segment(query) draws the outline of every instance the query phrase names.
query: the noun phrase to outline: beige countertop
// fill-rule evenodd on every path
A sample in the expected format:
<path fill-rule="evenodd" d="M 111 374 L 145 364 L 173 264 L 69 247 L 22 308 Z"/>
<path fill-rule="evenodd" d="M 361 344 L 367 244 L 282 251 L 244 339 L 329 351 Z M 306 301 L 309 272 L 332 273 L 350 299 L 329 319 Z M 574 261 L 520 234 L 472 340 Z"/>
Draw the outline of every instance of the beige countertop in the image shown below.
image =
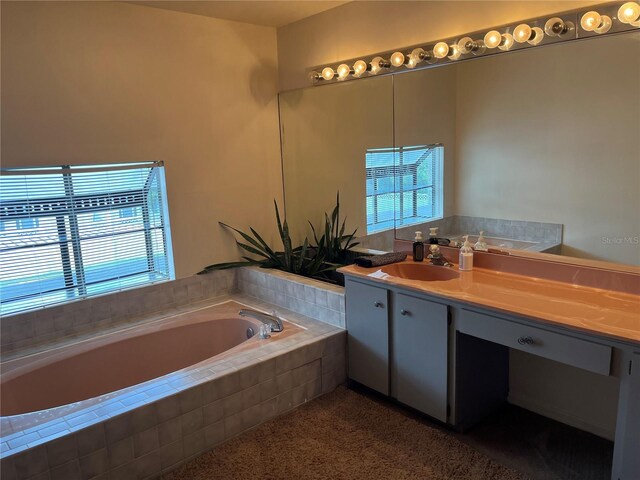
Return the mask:
<path fill-rule="evenodd" d="M 640 343 L 640 296 L 597 288 L 573 285 L 568 283 L 478 268 L 468 272 L 459 271 L 457 266 L 451 268 L 460 273 L 458 278 L 441 281 L 424 281 L 407 279 L 389 275 L 382 271 L 381 267 L 367 268 L 351 265 L 338 270 L 345 275 L 377 281 L 383 284 L 406 288 L 446 299 L 494 309 L 523 316 L 544 322 L 616 339 Z M 433 266 L 424 261 L 425 268 L 449 268 Z M 408 260 L 402 263 L 411 264 L 415 263 Z"/>

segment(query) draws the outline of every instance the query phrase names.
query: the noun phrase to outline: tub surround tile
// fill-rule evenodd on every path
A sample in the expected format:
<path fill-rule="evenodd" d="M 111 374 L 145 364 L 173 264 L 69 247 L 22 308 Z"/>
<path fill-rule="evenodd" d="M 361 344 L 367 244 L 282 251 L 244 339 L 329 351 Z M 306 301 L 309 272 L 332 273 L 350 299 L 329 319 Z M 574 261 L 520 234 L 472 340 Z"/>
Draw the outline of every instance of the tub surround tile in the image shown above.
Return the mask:
<path fill-rule="evenodd" d="M 128 437 L 108 446 L 108 455 L 110 468 L 113 469 L 129 462 L 134 459 L 133 441 L 132 437 Z"/>
<path fill-rule="evenodd" d="M 202 453 L 205 449 L 205 438 L 204 429 L 201 429 L 185 436 L 183 442 L 184 452 L 185 458 L 189 458 Z"/>
<path fill-rule="evenodd" d="M 158 421 L 156 411 L 156 405 L 151 404 L 139 408 L 132 411 L 132 417 L 133 431 L 137 433 L 148 429 L 153 426 L 157 425 Z"/>
<path fill-rule="evenodd" d="M 203 406 L 203 415 L 204 425 L 210 425 L 218 422 L 224 418 L 223 400 L 218 400 Z"/>
<path fill-rule="evenodd" d="M 173 395 L 167 397 L 160 400 L 156 403 L 156 408 L 157 416 L 159 421 L 163 421 L 171 419 L 179 416 L 181 412 L 180 408 L 180 404 L 177 395 Z"/>
<path fill-rule="evenodd" d="M 166 445 L 174 442 L 182 438 L 182 434 L 181 417 L 176 417 L 158 425 L 158 429 L 159 441 L 160 445 Z"/>
<path fill-rule="evenodd" d="M 204 418 L 202 408 L 198 408 L 181 416 L 181 428 L 183 437 L 194 432 L 198 430 L 204 426 Z"/>
<path fill-rule="evenodd" d="M 139 457 L 158 449 L 160 447 L 158 430 L 157 426 L 142 432 L 135 434 L 133 438 L 134 452 L 134 457 Z"/>
<path fill-rule="evenodd" d="M 107 449 L 103 448 L 79 459 L 80 468 L 81 474 L 83 479 L 92 479 L 99 475 L 107 472 L 109 467 Z"/>
<path fill-rule="evenodd" d="M 346 364 L 344 350 L 346 343 L 345 331 L 278 306 L 278 311 L 287 319 L 307 329 L 286 340 L 266 342 L 257 349 L 240 353 L 232 358 L 194 367 L 145 385 L 125 389 L 124 397 L 119 394 L 81 410 L 61 409 L 69 412 L 68 417 L 81 430 L 71 433 L 61 429 L 63 436 L 35 449 L 16 454 L 8 443 L 2 459 L 2 468 L 20 480 L 27 480 L 40 473 L 57 479 L 66 474 L 71 480 L 80 474 L 80 478 L 100 478 L 103 464 L 112 478 L 146 478 L 174 469 L 185 461 L 220 443 L 334 388 L 345 380 Z M 323 296 L 301 284 L 305 292 L 309 292 L 329 309 L 344 302 L 343 293 L 335 287 Z M 224 297 L 268 311 L 274 308 L 272 304 L 240 292 L 230 297 Z M 286 292 L 287 283 L 270 280 L 265 276 L 263 289 Z M 59 428 L 50 420 L 32 432 L 39 438 L 42 433 L 50 433 Z M 34 462 L 17 461 L 21 455 L 40 452 L 40 463 Z M 198 305 L 213 304 L 222 300 L 218 297 Z M 16 433 L 13 439 L 28 436 L 22 431 Z"/>
<path fill-rule="evenodd" d="M 182 413 L 186 413 L 197 408 L 202 405 L 203 399 L 201 386 L 196 386 L 182 391 L 179 395 L 180 409 Z"/>
<path fill-rule="evenodd" d="M 238 270 L 236 286 L 236 292 L 250 295 L 256 298 L 293 311 L 314 319 L 333 325 L 344 328 L 344 323 L 340 308 L 344 309 L 344 288 L 315 280 L 271 269 L 261 269 L 257 267 L 244 267 Z"/>
<path fill-rule="evenodd" d="M 47 454 L 45 446 L 38 446 L 40 447 L 33 448 L 17 455 L 14 461 L 14 463 L 16 474 L 19 479 L 32 477 L 41 473 L 48 472 L 49 468 Z"/>
<path fill-rule="evenodd" d="M 80 464 L 78 458 L 68 462 L 57 467 L 51 468 L 50 472 L 51 480 L 83 480 L 82 474 L 80 468 Z"/>
<path fill-rule="evenodd" d="M 133 432 L 133 425 L 131 413 L 124 413 L 105 422 L 104 426 L 106 434 L 106 439 L 108 444 L 112 444 L 131 436 Z"/>
<path fill-rule="evenodd" d="M 105 430 L 103 424 L 98 424 L 77 432 L 76 436 L 78 448 L 78 455 L 81 457 L 95 451 L 106 447 L 106 443 Z"/>
<path fill-rule="evenodd" d="M 176 466 L 183 460 L 184 456 L 183 442 L 181 438 L 180 440 L 163 446 L 160 449 L 160 459 L 161 469 L 166 469 L 170 467 Z"/>
<path fill-rule="evenodd" d="M 48 461 L 50 466 L 54 467 L 66 463 L 79 457 L 77 446 L 77 437 L 74 435 L 69 435 L 47 443 L 46 446 Z"/>

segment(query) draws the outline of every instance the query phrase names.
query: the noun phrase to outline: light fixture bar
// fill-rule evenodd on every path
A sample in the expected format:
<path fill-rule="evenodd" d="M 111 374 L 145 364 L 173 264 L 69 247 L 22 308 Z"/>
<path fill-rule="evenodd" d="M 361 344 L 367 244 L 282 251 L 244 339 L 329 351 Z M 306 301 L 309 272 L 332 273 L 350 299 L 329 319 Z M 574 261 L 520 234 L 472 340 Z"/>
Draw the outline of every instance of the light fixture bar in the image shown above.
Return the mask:
<path fill-rule="evenodd" d="M 382 75 L 393 74 L 415 69 L 421 69 L 463 61 L 479 57 L 570 41 L 607 35 L 632 32 L 640 30 L 640 3 L 636 1 L 626 2 L 617 1 L 605 3 L 585 8 L 573 10 L 490 28 L 437 41 L 355 58 L 333 64 L 317 66 L 306 71 L 310 80 L 315 86 Z"/>

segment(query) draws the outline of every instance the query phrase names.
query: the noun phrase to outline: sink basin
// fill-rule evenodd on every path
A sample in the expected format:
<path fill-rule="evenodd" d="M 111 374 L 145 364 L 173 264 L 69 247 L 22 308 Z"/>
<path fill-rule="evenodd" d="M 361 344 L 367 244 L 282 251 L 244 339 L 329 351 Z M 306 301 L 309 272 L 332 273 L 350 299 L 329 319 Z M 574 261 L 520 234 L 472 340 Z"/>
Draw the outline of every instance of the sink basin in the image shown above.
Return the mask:
<path fill-rule="evenodd" d="M 455 270 L 449 267 L 436 266 L 429 264 L 405 263 L 397 263 L 381 267 L 381 271 L 391 276 L 405 279 L 425 281 L 445 281 L 455 279 L 459 277 L 459 273 Z"/>

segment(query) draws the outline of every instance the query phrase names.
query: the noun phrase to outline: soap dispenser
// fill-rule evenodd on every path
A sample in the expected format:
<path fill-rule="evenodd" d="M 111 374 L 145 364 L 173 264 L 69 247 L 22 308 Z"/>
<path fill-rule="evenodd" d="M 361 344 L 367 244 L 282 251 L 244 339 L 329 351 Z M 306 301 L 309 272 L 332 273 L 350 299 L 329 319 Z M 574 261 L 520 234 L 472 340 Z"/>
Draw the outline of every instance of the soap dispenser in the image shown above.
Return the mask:
<path fill-rule="evenodd" d="M 415 232 L 415 237 L 413 245 L 413 257 L 414 261 L 418 262 L 422 262 L 424 259 L 424 244 L 421 230 Z"/>
<path fill-rule="evenodd" d="M 429 244 L 433 245 L 434 244 L 438 245 L 438 240 L 437 235 L 438 227 L 431 227 L 430 229 Z"/>
<path fill-rule="evenodd" d="M 473 248 L 477 251 L 488 251 L 488 247 L 483 235 L 485 233 L 481 230 L 480 233 L 478 240 L 475 244 Z"/>
<path fill-rule="evenodd" d="M 470 243 L 469 244 L 468 235 L 464 236 L 465 241 L 463 245 L 460 250 L 459 257 L 459 270 L 464 271 L 471 271 L 473 268 L 473 250 Z"/>

